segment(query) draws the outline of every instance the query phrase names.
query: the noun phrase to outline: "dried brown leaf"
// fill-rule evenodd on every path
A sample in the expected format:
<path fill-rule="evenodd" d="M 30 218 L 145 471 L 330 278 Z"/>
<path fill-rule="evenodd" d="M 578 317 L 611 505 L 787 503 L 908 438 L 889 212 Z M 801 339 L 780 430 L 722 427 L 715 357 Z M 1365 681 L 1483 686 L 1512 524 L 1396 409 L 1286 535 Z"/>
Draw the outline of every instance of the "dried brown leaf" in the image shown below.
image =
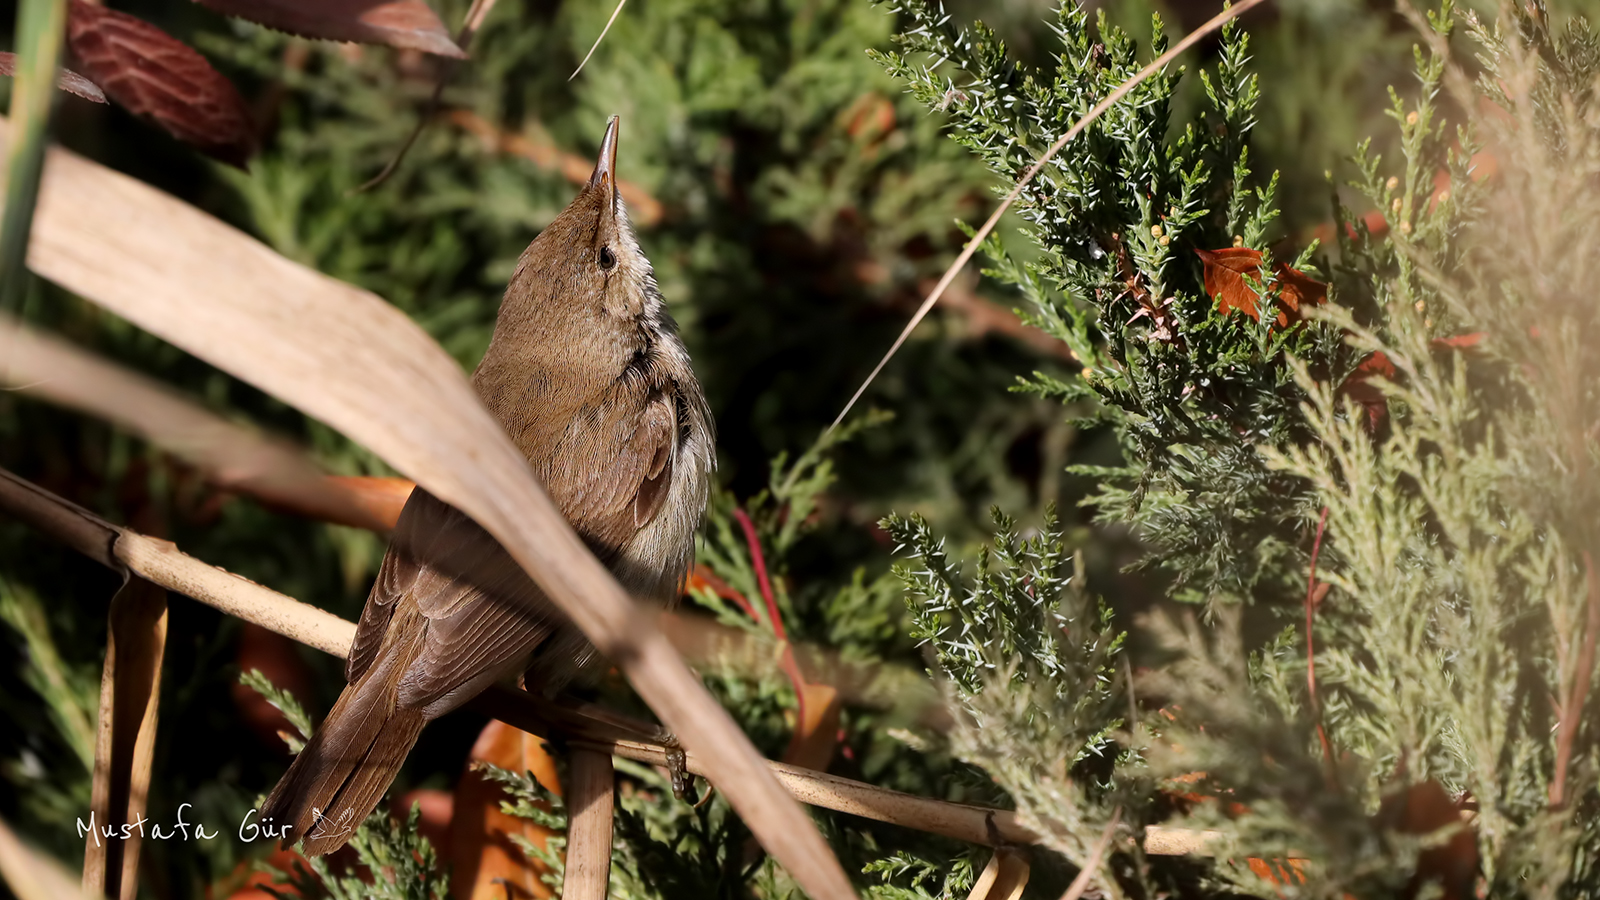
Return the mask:
<path fill-rule="evenodd" d="M 92 893 L 122 900 L 135 900 L 139 888 L 138 863 L 144 829 L 129 826 L 144 819 L 154 751 L 161 668 L 167 630 L 167 591 L 137 576 L 130 577 L 111 601 L 106 655 L 103 670 L 91 794 L 90 830 L 85 843 L 84 888 Z M 106 829 L 120 830 L 127 837 L 116 839 L 102 837 Z"/>
<path fill-rule="evenodd" d="M 288 442 L 228 420 L 155 380 L 0 314 L 0 386 L 87 413 L 120 426 L 194 465 L 217 486 L 254 495 L 270 506 L 331 522 L 380 531 L 391 529 L 405 495 L 395 498 L 396 487 L 381 480 L 350 480 L 326 477 L 302 451 Z M 405 481 L 404 494 L 409 494 L 411 482 Z"/>
<path fill-rule="evenodd" d="M 57 88 L 91 101 L 103 104 L 108 102 L 100 88 L 83 76 L 69 69 L 62 68 L 57 76 Z M 16 55 L 11 52 L 0 52 L 0 76 L 14 77 L 16 61 Z"/>
<path fill-rule="evenodd" d="M 309 38 L 346 42 L 381 44 L 455 58 L 466 58 L 465 54 L 452 38 L 433 9 L 422 0 L 196 0 L 203 5 L 220 13 L 249 20 L 273 29 Z"/>
<path fill-rule="evenodd" d="M 0 878 L 19 900 L 72 900 L 77 897 L 86 900 L 94 895 L 82 890 L 61 863 L 22 841 L 4 820 L 0 818 Z"/>
<path fill-rule="evenodd" d="M 462 900 L 503 900 L 509 887 L 513 896 L 547 898 L 553 891 L 540 877 L 548 872 L 528 859 L 511 839 L 514 834 L 543 847 L 552 833 L 528 820 L 504 813 L 499 804 L 509 798 L 502 786 L 480 774 L 472 763 L 482 761 L 516 773 L 531 773 L 542 786 L 558 794 L 562 793 L 554 762 L 544 748 L 543 739 L 497 720 L 485 726 L 470 752 L 468 769 L 457 783 L 451 827 L 452 894 Z"/>
<path fill-rule="evenodd" d="M 138 18 L 82 0 L 70 0 L 66 45 L 81 71 L 114 100 L 137 115 L 148 117 L 176 138 L 224 162 L 243 168 L 255 149 L 255 131 L 248 108 L 233 83 L 216 71 L 200 53 L 153 25 Z"/>
<path fill-rule="evenodd" d="M 1263 257 L 1259 250 L 1241 247 L 1211 251 L 1195 249 L 1204 264 L 1203 274 L 1205 290 L 1217 303 L 1217 310 L 1225 315 L 1236 309 L 1259 322 L 1258 295 L 1250 282 L 1261 282 Z M 1328 286 L 1283 263 L 1278 263 L 1273 270 L 1277 287 L 1276 299 L 1279 306 L 1275 319 L 1277 327 L 1281 328 L 1300 318 L 1301 307 L 1319 305 L 1326 300 Z"/>

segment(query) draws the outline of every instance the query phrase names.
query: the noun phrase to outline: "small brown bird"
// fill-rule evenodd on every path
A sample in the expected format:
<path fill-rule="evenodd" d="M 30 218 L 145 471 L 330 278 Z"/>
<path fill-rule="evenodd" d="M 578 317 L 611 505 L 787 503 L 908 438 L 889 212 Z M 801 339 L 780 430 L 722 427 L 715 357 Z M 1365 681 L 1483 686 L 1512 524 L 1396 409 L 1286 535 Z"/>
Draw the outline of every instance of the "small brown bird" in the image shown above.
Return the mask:
<path fill-rule="evenodd" d="M 671 603 L 692 559 L 694 534 L 703 516 L 714 459 L 712 422 L 704 396 L 624 212 L 615 177 L 618 119 L 611 119 L 592 178 L 573 201 L 525 250 L 506 290 L 489 348 L 472 378 L 476 391 L 529 461 L 554 503 L 602 562 L 637 596 Z M 303 852 L 314 856 L 340 848 L 386 792 L 426 722 L 457 708 L 497 681 L 525 673 L 527 687 L 553 694 L 587 666 L 595 652 L 500 545 L 470 518 L 418 487 L 406 503 L 364 609 L 346 668 L 347 685 L 331 712 L 264 803 L 260 820 L 304 840 Z"/>

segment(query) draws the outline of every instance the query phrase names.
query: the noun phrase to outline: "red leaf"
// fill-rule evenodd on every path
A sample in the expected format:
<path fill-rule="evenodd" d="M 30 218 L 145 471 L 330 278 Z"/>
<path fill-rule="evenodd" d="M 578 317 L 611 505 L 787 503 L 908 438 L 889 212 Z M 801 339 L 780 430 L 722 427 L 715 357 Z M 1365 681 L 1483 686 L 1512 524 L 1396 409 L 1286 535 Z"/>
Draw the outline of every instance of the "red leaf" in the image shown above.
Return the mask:
<path fill-rule="evenodd" d="M 1259 280 L 1263 255 L 1259 251 L 1247 248 L 1226 248 L 1217 251 L 1195 250 L 1204 263 L 1204 285 L 1207 292 L 1217 303 L 1219 312 L 1227 314 L 1236 309 L 1258 321 L 1260 317 L 1257 307 L 1257 295 L 1247 282 L 1246 277 Z"/>
<path fill-rule="evenodd" d="M 195 50 L 141 19 L 80 0 L 71 0 L 67 32 L 68 47 L 87 77 L 104 89 L 105 93 L 135 114 L 151 118 L 173 136 L 222 161 L 242 168 L 255 149 L 255 134 L 248 110 L 237 89 Z"/>
<path fill-rule="evenodd" d="M 450 826 L 449 857 L 452 862 L 452 896 L 477 900 L 489 898 L 545 898 L 553 893 L 542 880 L 547 868 L 527 858 L 512 839 L 513 834 L 546 848 L 551 832 L 527 820 L 502 812 L 499 803 L 509 797 L 503 787 L 468 765 L 456 789 Z M 471 761 L 484 761 L 510 771 L 530 773 L 545 787 L 560 795 L 561 788 L 555 767 L 540 738 L 493 720 L 481 732 L 470 754 Z"/>
<path fill-rule="evenodd" d="M 1261 280 L 1262 254 L 1256 250 L 1240 247 L 1213 251 L 1195 250 L 1204 263 L 1204 283 L 1206 291 L 1217 303 L 1218 312 L 1227 314 L 1236 309 L 1259 321 L 1258 296 L 1246 279 Z M 1273 269 L 1278 285 L 1277 301 L 1281 305 L 1275 318 L 1278 327 L 1286 327 L 1292 320 L 1298 320 L 1301 306 L 1314 306 L 1325 302 L 1328 286 L 1285 264 L 1279 263 Z"/>
<path fill-rule="evenodd" d="M 1327 295 L 1327 284 L 1311 278 L 1300 271 L 1280 262 L 1274 269 L 1280 288 L 1279 299 L 1297 316 L 1303 306 L 1316 306 L 1325 302 Z"/>
<path fill-rule="evenodd" d="M 59 72 L 56 84 L 57 88 L 97 103 L 107 104 L 106 97 L 99 87 L 81 75 L 63 67 Z M 14 77 L 16 56 L 11 52 L 0 52 L 0 75 Z"/>
<path fill-rule="evenodd" d="M 274 29 L 314 39 L 382 44 L 456 58 L 465 58 L 466 54 L 456 45 L 433 10 L 422 0 L 196 0 L 212 10 L 258 23 Z"/>
<path fill-rule="evenodd" d="M 1476 332 L 1444 338 L 1435 338 L 1430 341 L 1430 346 L 1435 350 L 1454 349 L 1465 350 L 1475 348 L 1483 341 L 1486 336 L 1484 332 Z"/>
<path fill-rule="evenodd" d="M 1379 376 L 1391 381 L 1396 375 L 1396 368 L 1382 351 L 1368 355 L 1347 378 L 1340 390 L 1365 408 L 1368 418 L 1368 432 L 1375 432 L 1387 416 L 1386 398 L 1380 389 L 1368 383 L 1370 377 Z"/>
<path fill-rule="evenodd" d="M 1378 822 L 1402 834 L 1427 835 L 1453 825 L 1459 826 L 1445 842 L 1423 851 L 1418 855 L 1416 872 L 1401 896 L 1407 898 L 1417 897 L 1423 886 L 1431 882 L 1440 886 L 1444 900 L 1472 900 L 1479 866 L 1479 857 L 1472 817 L 1464 814 L 1467 798 L 1453 799 L 1436 781 L 1428 780 L 1384 796 L 1376 817 Z"/>

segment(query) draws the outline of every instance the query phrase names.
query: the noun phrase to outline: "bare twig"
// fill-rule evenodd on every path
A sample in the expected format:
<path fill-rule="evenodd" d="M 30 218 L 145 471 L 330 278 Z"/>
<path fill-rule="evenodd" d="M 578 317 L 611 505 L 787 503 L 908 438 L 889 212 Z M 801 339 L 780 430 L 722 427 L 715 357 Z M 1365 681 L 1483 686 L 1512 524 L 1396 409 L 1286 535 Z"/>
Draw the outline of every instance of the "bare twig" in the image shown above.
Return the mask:
<path fill-rule="evenodd" d="M 925 317 L 1023 190 L 1051 159 L 1071 140 L 1108 109 L 1125 96 L 1135 87 L 1213 31 L 1257 5 L 1264 0 L 1241 0 L 1193 31 L 1131 78 L 1119 86 L 1056 140 L 1028 170 L 974 235 L 938 282 L 886 353 L 848 402 L 830 427 L 835 429 L 915 328 Z"/>
<path fill-rule="evenodd" d="M 603 900 L 607 899 L 613 835 L 614 771 L 611 754 L 584 748 L 575 748 L 572 754 L 566 796 L 569 815 L 568 841 L 562 894 L 563 900 Z"/>
<path fill-rule="evenodd" d="M 1061 900 L 1079 900 L 1095 876 L 1105 856 L 1120 820 L 1121 806 L 1114 809 L 1111 818 L 1087 860 L 1085 860 L 1080 871 L 1062 896 Z"/>
<path fill-rule="evenodd" d="M 1584 550 L 1587 595 L 1586 599 L 1587 617 L 1584 638 L 1564 707 L 1561 712 L 1553 777 L 1549 790 L 1549 804 L 1552 809 L 1559 809 L 1566 804 L 1567 799 L 1565 787 L 1576 737 L 1582 723 L 1583 711 L 1594 672 L 1597 644 L 1600 640 L 1600 574 L 1596 570 L 1591 554 Z"/>
<path fill-rule="evenodd" d="M 0 468 L 0 511 L 14 515 L 41 531 L 113 568 L 130 570 L 148 580 L 232 615 L 338 657 L 348 655 L 356 625 L 182 553 L 174 545 L 111 524 Z M 787 792 L 803 803 L 987 846 L 997 840 L 1016 844 L 1037 844 L 1041 837 L 1019 822 L 1014 812 L 915 796 L 796 766 L 768 761 L 765 765 Z M 522 691 L 492 688 L 472 703 L 476 710 L 533 734 L 565 733 L 573 745 L 655 765 L 667 765 L 669 749 L 663 745 L 626 736 L 624 732 L 649 733 L 656 729 L 644 722 L 631 729 L 562 711 Z M 1152 826 L 1146 828 L 1145 853 L 1152 855 L 1207 854 L 1216 834 Z M 716 783 L 722 779 L 713 762 L 692 751 L 686 755 L 686 770 Z M 100 551 L 107 543 L 115 543 L 115 555 Z M 43 514 L 53 506 L 55 515 Z"/>
<path fill-rule="evenodd" d="M 1338 784 L 1337 771 L 1332 747 L 1324 726 L 1316 681 L 1313 624 L 1315 611 L 1326 591 L 1326 585 L 1319 585 L 1316 579 L 1316 567 L 1325 532 L 1329 509 L 1326 505 L 1321 511 L 1310 559 L 1307 591 L 1304 606 L 1307 653 L 1307 679 L 1309 702 L 1327 769 L 1327 776 L 1331 786 L 1336 788 Z"/>
<path fill-rule="evenodd" d="M 392 159 L 376 176 L 349 192 L 353 195 L 365 192 L 378 186 L 388 179 L 398 168 L 411 148 L 438 112 L 443 91 L 456 72 L 459 65 L 459 59 L 445 58 L 430 98 L 417 122 Z M 473 0 L 455 41 L 464 59 L 472 39 L 495 4 L 496 0 Z"/>
<path fill-rule="evenodd" d="M 617 5 L 601 32 L 588 52 L 569 78 L 569 82 L 577 77 L 599 46 L 619 16 L 627 0 L 618 0 Z"/>

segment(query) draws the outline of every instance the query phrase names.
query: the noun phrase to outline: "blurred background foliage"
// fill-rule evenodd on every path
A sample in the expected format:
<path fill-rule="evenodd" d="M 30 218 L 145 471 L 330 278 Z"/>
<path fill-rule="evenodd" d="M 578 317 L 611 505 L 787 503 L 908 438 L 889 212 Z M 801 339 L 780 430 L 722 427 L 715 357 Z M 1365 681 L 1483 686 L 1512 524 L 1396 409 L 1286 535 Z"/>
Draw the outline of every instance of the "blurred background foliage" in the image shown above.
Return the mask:
<path fill-rule="evenodd" d="M 245 173 L 208 161 L 117 109 L 64 99 L 54 122 L 61 143 L 222 217 L 293 259 L 376 292 L 414 318 L 468 369 L 485 349 L 503 286 L 520 251 L 573 195 L 573 167 L 584 176 L 608 115 L 622 115 L 621 174 L 637 191 L 632 213 L 717 416 L 722 486 L 718 517 L 775 483 L 772 458 L 803 453 L 830 422 L 965 239 L 958 223 L 977 223 L 995 203 L 996 180 L 864 52 L 889 47 L 898 17 L 863 0 L 632 0 L 581 75 L 567 79 L 612 12 L 608 4 L 500 0 L 403 165 L 377 188 L 354 192 L 388 164 L 427 106 L 440 61 L 393 49 L 311 43 L 217 16 L 186 0 L 115 2 L 197 46 L 253 103 L 264 147 Z M 880 518 L 913 513 L 956 543 L 986 538 L 995 506 L 1031 535 L 1054 505 L 1067 543 L 1082 548 L 1091 592 L 1104 596 L 1120 622 L 1163 596 L 1161 583 L 1122 572 L 1142 551 L 1126 532 L 1091 527 L 1079 503 L 1094 484 L 1064 472 L 1068 464 L 1115 465 L 1118 442 L 1107 430 L 1079 430 L 1059 403 L 1012 391 L 1018 375 L 1075 371 L 1064 344 L 1018 324 L 1016 290 L 966 274 L 863 400 L 893 414 L 834 450 L 807 526 L 777 558 L 796 635 L 858 655 L 920 664 Z M 357 613 L 384 547 L 379 536 L 283 515 L 216 491 L 174 459 L 113 428 L 12 393 L 0 393 L 0 464 L 121 523 L 174 540 L 189 553 L 349 618 Z M 0 520 L 0 611 L 7 651 L 0 666 L 0 812 L 69 862 L 82 856 L 72 820 L 86 807 L 87 774 L 72 722 L 93 714 L 112 576 L 17 524 Z M 1413 37 L 1382 2 L 1323 0 L 1272 4 L 1245 18 L 1263 97 L 1249 151 L 1258 177 L 1281 171 L 1279 234 L 1297 244 L 1333 217 L 1328 178 L 1365 135 L 1379 133 L 1388 84 L 1407 90 Z M 152 810 L 194 802 L 196 819 L 234 823 L 281 771 L 283 758 L 242 723 L 234 702 L 241 629 L 209 608 L 173 602 Z M 297 438 L 339 474 L 389 474 L 373 456 L 327 428 L 58 289 L 35 280 L 20 313 L 25 319 L 174 385 L 228 416 Z M 981 773 L 886 737 L 884 717 L 847 712 L 854 777 L 956 799 L 996 799 Z M 262 845 L 146 843 L 152 896 L 196 897 Z M 959 21 L 981 16 L 1025 63 L 1048 66 L 1057 48 L 1045 0 L 961 0 L 949 6 Z M 402 780 L 409 786 L 450 786 L 482 720 L 463 712 L 426 733 Z M 719 682 L 717 686 L 767 751 L 780 751 L 791 694 Z M 1104 11 L 1145 43 L 1151 11 L 1161 10 L 1174 38 L 1217 12 L 1211 4 L 1115 0 Z M 312 712 L 328 707 L 340 683 L 334 661 L 305 652 Z M 851 823 L 861 862 L 884 858 L 906 835 Z M 1194 78 L 1180 83 L 1173 121 L 1204 98 Z M 1037 251 L 1002 225 L 1002 240 L 1022 259 Z M 783 529 L 779 508 L 756 517 L 765 537 Z M 447 24 L 461 21 L 466 0 L 436 3 Z M 1210 66 L 1211 42 L 1184 61 Z"/>

